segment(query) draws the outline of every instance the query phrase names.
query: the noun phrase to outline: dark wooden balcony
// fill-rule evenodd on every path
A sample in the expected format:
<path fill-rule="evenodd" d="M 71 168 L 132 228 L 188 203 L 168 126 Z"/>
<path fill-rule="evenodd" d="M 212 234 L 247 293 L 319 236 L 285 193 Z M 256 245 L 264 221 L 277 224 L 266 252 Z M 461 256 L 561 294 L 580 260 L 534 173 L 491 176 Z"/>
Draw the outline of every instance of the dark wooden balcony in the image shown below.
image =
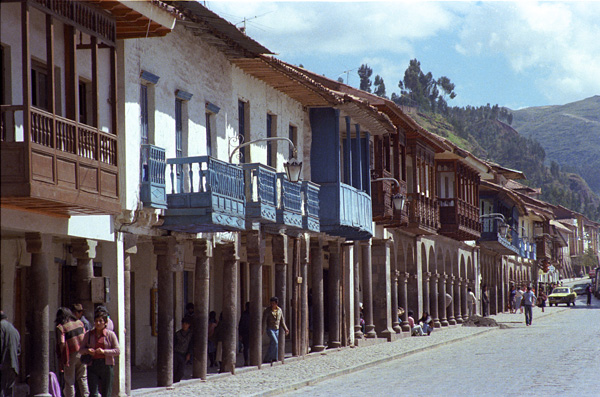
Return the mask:
<path fill-rule="evenodd" d="M 118 181 L 119 170 L 117 162 L 117 137 L 93 127 L 32 107 L 28 115 L 24 106 L 1 105 L 0 111 L 1 161 L 1 198 L 2 206 L 10 206 L 22 209 L 68 216 L 73 215 L 115 214 L 120 212 Z M 25 117 L 30 119 L 30 131 L 23 131 Z"/>
<path fill-rule="evenodd" d="M 388 180 L 382 180 L 371 183 L 371 188 L 373 208 L 373 221 L 381 225 L 388 227 L 393 227 L 406 226 L 408 223 L 408 214 L 407 205 L 401 210 L 395 210 L 393 203 L 393 198 L 394 194 L 399 193 L 407 198 L 407 187 L 405 181 L 399 179 L 400 187 L 399 192 L 394 181 Z M 376 178 L 389 178 L 393 175 L 386 171 L 382 171 L 380 175 L 375 175 Z"/>
<path fill-rule="evenodd" d="M 321 184 L 319 199 L 320 203 L 325 203 L 320 206 L 320 221 L 321 231 L 331 235 L 343 237 L 349 240 L 365 240 L 372 237 L 372 211 L 371 198 L 368 194 L 353 187 L 339 182 Z"/>
<path fill-rule="evenodd" d="M 442 199 L 438 198 L 441 226 L 438 233 L 460 241 L 476 240 L 480 238 L 481 234 L 481 224 L 479 218 L 479 208 L 464 201 L 458 198 L 446 198 Z"/>
<path fill-rule="evenodd" d="M 166 168 L 165 149 L 153 145 L 143 144 L 141 147 L 141 178 L 140 197 L 144 207 L 163 209 L 167 209 L 166 188 L 165 182 L 166 172 Z"/>
<path fill-rule="evenodd" d="M 249 223 L 273 224 L 277 222 L 277 215 L 276 211 L 277 203 L 276 197 L 277 189 L 277 174 L 274 168 L 258 163 L 243 164 L 245 188 L 246 208 L 246 221 Z"/>
<path fill-rule="evenodd" d="M 553 250 L 552 238 L 549 234 L 543 233 L 545 234 L 537 235 L 535 238 L 537 248 L 536 252 L 537 256 L 537 259 L 543 260 L 544 259 L 552 259 L 552 248 Z"/>
<path fill-rule="evenodd" d="M 302 192 L 304 200 L 303 229 L 312 232 L 320 232 L 320 222 L 319 215 L 320 205 L 319 196 L 320 186 L 310 181 L 302 181 Z"/>
<path fill-rule="evenodd" d="M 245 229 L 246 203 L 244 189 L 244 172 L 241 167 L 218 160 L 208 156 L 167 159 L 172 187 L 171 192 L 167 197 L 168 208 L 165 213 L 163 229 L 192 233 L 207 232 L 240 231 Z"/>
<path fill-rule="evenodd" d="M 501 226 L 507 226 L 502 219 L 491 217 L 482 217 L 482 232 L 479 241 L 479 245 L 503 255 L 520 255 L 519 242 L 518 236 L 515 238 L 511 232 L 505 234 L 501 233 Z"/>
<path fill-rule="evenodd" d="M 294 183 L 289 181 L 285 173 L 278 173 L 277 177 L 279 189 L 278 190 L 278 204 L 276 212 L 277 224 L 292 229 L 302 229 L 303 225 L 302 212 L 302 184 L 299 182 Z"/>
<path fill-rule="evenodd" d="M 414 234 L 425 235 L 436 234 L 440 227 L 439 214 L 439 207 L 436 199 L 428 197 L 418 193 L 410 193 L 408 196 L 408 225 L 404 230 Z"/>

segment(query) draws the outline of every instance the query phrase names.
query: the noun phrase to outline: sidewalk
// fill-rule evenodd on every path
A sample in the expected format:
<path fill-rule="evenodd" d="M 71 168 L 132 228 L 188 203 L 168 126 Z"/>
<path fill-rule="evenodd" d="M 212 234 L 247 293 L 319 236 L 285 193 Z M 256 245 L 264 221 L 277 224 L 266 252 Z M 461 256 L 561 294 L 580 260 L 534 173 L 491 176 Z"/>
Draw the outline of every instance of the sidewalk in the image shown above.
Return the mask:
<path fill-rule="evenodd" d="M 499 327 L 463 327 L 458 325 L 434 330 L 431 336 L 402 338 L 393 342 L 376 344 L 362 347 L 350 348 L 330 349 L 323 352 L 310 354 L 304 357 L 295 357 L 286 359 L 285 364 L 277 364 L 273 366 L 264 366 L 261 370 L 251 367 L 236 369 L 236 375 L 224 374 L 210 375 L 205 383 L 196 379 L 184 380 L 168 390 L 164 388 L 149 388 L 133 390 L 132 395 L 169 395 L 186 396 L 209 395 L 214 396 L 247 395 L 273 395 L 292 390 L 327 379 L 361 370 L 365 368 L 409 355 L 491 332 L 496 332 Z M 509 328 L 525 327 L 524 315 L 518 314 L 501 313 L 490 317 Z M 540 308 L 534 308 L 533 325 L 540 319 L 564 311 L 567 307 L 558 307 L 546 308 L 543 314 Z"/>

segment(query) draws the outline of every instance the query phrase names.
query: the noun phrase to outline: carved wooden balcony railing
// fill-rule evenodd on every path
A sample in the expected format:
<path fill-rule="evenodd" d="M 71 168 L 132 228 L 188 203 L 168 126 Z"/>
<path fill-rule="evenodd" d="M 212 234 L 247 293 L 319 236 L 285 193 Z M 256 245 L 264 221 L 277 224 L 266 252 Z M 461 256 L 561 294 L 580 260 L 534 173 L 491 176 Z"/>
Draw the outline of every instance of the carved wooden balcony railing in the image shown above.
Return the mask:
<path fill-rule="evenodd" d="M 339 182 L 321 184 L 319 196 L 320 206 L 320 225 L 321 231 L 331 235 L 343 237 L 352 240 L 365 240 L 372 237 L 372 211 L 371 198 L 368 194 L 353 187 Z"/>
<path fill-rule="evenodd" d="M 103 39 L 113 45 L 116 40 L 116 20 L 105 12 L 96 9 L 81 1 L 65 0 L 34 0 L 31 4 L 42 9 L 47 13 L 64 20 L 68 20 L 70 24 L 74 26 L 81 31 Z"/>
<path fill-rule="evenodd" d="M 302 181 L 303 207 L 303 229 L 313 232 L 320 232 L 320 225 L 319 212 L 320 208 L 319 195 L 320 187 L 319 185 L 309 181 Z"/>
<path fill-rule="evenodd" d="M 417 193 L 410 193 L 408 196 L 408 214 L 409 222 L 406 230 L 415 234 L 435 234 L 440 227 L 439 216 L 439 209 L 437 200 Z"/>
<path fill-rule="evenodd" d="M 169 166 L 171 188 L 171 193 L 167 195 L 168 208 L 165 213 L 163 228 L 170 230 L 194 233 L 205 232 L 238 231 L 245 229 L 245 218 L 246 202 L 244 188 L 244 172 L 241 167 L 218 160 L 208 156 L 191 157 L 166 159 Z M 177 173 L 178 166 L 182 173 L 182 183 L 179 182 Z"/>
<path fill-rule="evenodd" d="M 464 201 L 464 200 L 456 198 L 438 198 L 441 226 L 439 233 L 460 241 L 475 240 L 479 239 L 481 232 L 481 224 L 479 218 L 479 208 Z"/>
<path fill-rule="evenodd" d="M 537 248 L 537 259 L 552 259 L 552 239 L 550 235 L 545 233 L 535 237 Z"/>
<path fill-rule="evenodd" d="M 1 105 L 0 111 L 2 146 L 2 204 L 66 215 L 87 214 L 114 214 L 120 211 L 118 183 L 117 137 L 93 127 L 32 107 L 29 116 L 23 106 Z M 29 131 L 23 131 L 24 117 L 29 117 L 31 121 Z"/>
<path fill-rule="evenodd" d="M 518 237 L 514 237 L 513 233 L 509 231 L 505 235 L 500 232 L 500 226 L 505 226 L 504 222 L 500 219 L 489 217 L 487 218 L 482 216 L 482 229 L 481 236 L 479 240 L 479 245 L 503 255 L 520 255 L 519 243 L 520 239 Z"/>
<path fill-rule="evenodd" d="M 395 210 L 393 203 L 393 198 L 394 194 L 399 193 L 407 198 L 407 187 L 405 181 L 399 179 L 400 189 L 397 188 L 396 183 L 391 180 L 384 179 L 380 181 L 372 182 L 371 187 L 373 207 L 373 221 L 387 227 L 396 227 L 408 225 L 408 216 L 407 205 L 401 210 Z M 392 174 L 384 170 L 379 175 L 375 175 L 376 178 L 391 178 Z"/>
<path fill-rule="evenodd" d="M 302 198 L 302 186 L 301 182 L 290 182 L 285 173 L 277 173 L 277 207 L 276 211 L 277 227 L 284 227 L 294 229 L 302 229 L 302 209 L 303 205 Z"/>
<path fill-rule="evenodd" d="M 277 216 L 276 212 L 277 202 L 277 175 L 275 169 L 260 163 L 242 164 L 244 172 L 246 205 L 246 220 L 248 223 L 257 222 L 267 224 L 277 222 Z"/>
<path fill-rule="evenodd" d="M 165 149 L 153 145 L 143 144 L 141 147 L 141 178 L 140 197 L 143 204 L 146 207 L 161 209 L 167 209 L 165 177 L 166 173 L 166 164 Z"/>

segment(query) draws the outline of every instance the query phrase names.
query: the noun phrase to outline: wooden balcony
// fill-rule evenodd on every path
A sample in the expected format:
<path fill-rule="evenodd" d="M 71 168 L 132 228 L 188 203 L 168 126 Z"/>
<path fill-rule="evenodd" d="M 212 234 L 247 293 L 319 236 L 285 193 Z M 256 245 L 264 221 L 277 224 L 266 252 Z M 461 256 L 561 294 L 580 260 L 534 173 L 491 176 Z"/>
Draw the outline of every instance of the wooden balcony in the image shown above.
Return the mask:
<path fill-rule="evenodd" d="M 520 255 L 519 242 L 518 237 L 514 238 L 513 233 L 509 233 L 505 236 L 500 233 L 500 227 L 503 223 L 502 220 L 493 218 L 484 218 L 482 221 L 482 232 L 479 241 L 479 245 L 503 255 Z"/>
<path fill-rule="evenodd" d="M 165 212 L 163 229 L 192 233 L 207 232 L 240 231 L 245 229 L 246 204 L 244 190 L 244 172 L 241 167 L 218 160 L 208 156 L 166 159 L 169 166 L 171 185 L 171 193 L 167 195 L 168 208 Z"/>
<path fill-rule="evenodd" d="M 163 209 L 167 209 L 166 188 L 165 182 L 166 170 L 165 149 L 153 145 L 143 144 L 141 147 L 141 178 L 140 197 L 144 207 Z"/>
<path fill-rule="evenodd" d="M 302 181 L 302 192 L 304 199 L 303 229 L 312 232 L 320 232 L 320 220 L 319 215 L 320 205 L 319 196 L 320 186 L 310 181 Z"/>
<path fill-rule="evenodd" d="M 544 259 L 552 259 L 552 238 L 549 234 L 543 233 L 545 234 L 537 235 L 535 238 L 537 248 L 536 252 L 537 256 L 537 259 L 543 260 Z"/>
<path fill-rule="evenodd" d="M 481 235 L 481 224 L 479 218 L 479 208 L 470 204 L 459 198 L 446 198 L 442 199 L 438 198 L 441 228 L 438 233 L 460 241 L 478 240 Z"/>
<path fill-rule="evenodd" d="M 398 192 L 395 182 L 388 180 L 383 180 L 371 183 L 371 187 L 373 207 L 373 221 L 381 225 L 388 227 L 395 227 L 406 226 L 408 223 L 408 207 L 405 203 L 405 208 L 400 211 L 395 209 L 393 203 L 393 198 L 394 194 L 399 193 L 407 198 L 407 187 L 405 181 L 399 180 L 400 188 Z M 381 175 L 376 175 L 376 178 L 387 178 L 392 177 L 391 173 L 383 170 Z"/>
<path fill-rule="evenodd" d="M 243 164 L 245 188 L 246 208 L 246 221 L 249 223 L 273 224 L 277 222 L 277 215 L 276 211 L 277 203 L 276 197 L 277 189 L 277 174 L 274 168 L 258 163 Z"/>
<path fill-rule="evenodd" d="M 66 216 L 76 215 L 115 214 L 120 212 L 118 183 L 117 140 L 116 136 L 87 125 L 32 107 L 28 115 L 23 106 L 1 105 L 0 110 L 1 164 L 1 198 L 2 206 Z M 25 118 L 31 119 L 29 131 L 23 131 Z"/>
<path fill-rule="evenodd" d="M 278 204 L 276 212 L 277 224 L 290 229 L 302 229 L 303 225 L 302 212 L 302 184 L 299 182 L 294 183 L 289 181 L 285 173 L 277 173 L 278 191 Z"/>
<path fill-rule="evenodd" d="M 440 227 L 439 216 L 439 207 L 436 199 L 427 197 L 421 194 L 410 193 L 408 196 L 408 225 L 404 230 L 417 235 L 427 235 L 436 234 Z"/>
<path fill-rule="evenodd" d="M 372 237 L 372 211 L 371 198 L 368 194 L 353 187 L 339 182 L 321 184 L 319 195 L 319 201 L 327 205 L 320 205 L 320 221 L 321 231 L 331 235 L 343 237 L 349 240 L 366 240 Z"/>

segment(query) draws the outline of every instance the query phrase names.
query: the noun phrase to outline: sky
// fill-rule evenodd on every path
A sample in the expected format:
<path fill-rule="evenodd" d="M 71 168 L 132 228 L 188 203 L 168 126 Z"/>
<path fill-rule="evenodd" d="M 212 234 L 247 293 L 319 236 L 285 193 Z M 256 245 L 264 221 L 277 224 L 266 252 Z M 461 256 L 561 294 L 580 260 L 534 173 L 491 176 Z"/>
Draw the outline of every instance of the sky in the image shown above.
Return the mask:
<path fill-rule="evenodd" d="M 457 97 L 449 101 L 450 106 L 497 104 L 514 110 L 532 106 L 561 105 L 600 94 L 600 2 L 538 2 L 522 0 L 518 2 L 410 1 L 405 2 L 291 1 L 278 2 L 264 1 L 206 1 L 207 7 L 240 28 L 246 24 L 246 33 L 277 55 L 280 59 L 334 79 L 341 77 L 350 85 L 359 87 L 357 68 L 366 63 L 373 69 L 372 82 L 376 74 L 384 78 L 387 96 L 400 91 L 398 85 L 411 59 L 418 59 L 424 73 L 431 72 L 435 79 L 446 75 L 456 86 Z"/>

